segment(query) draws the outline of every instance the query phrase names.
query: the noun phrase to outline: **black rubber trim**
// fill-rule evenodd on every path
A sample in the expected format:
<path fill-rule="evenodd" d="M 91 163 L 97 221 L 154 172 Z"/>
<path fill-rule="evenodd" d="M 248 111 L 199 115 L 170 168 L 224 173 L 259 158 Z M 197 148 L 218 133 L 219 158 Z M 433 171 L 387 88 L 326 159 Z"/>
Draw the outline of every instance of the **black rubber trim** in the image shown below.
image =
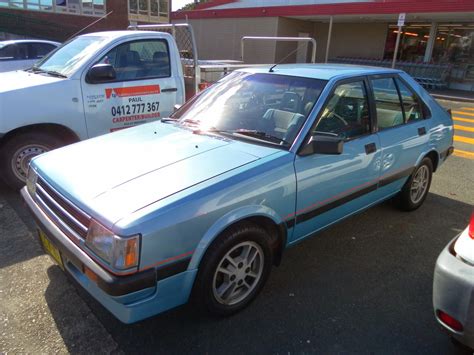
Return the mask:
<path fill-rule="evenodd" d="M 191 256 L 187 258 L 183 259 L 173 263 L 169 265 L 164 266 L 158 269 L 156 269 L 156 280 L 158 281 L 175 275 L 183 272 L 187 270 L 188 267 L 191 260 Z"/>
<path fill-rule="evenodd" d="M 41 230 L 67 260 L 73 263 L 76 268 L 83 272 L 85 266 L 97 276 L 97 284 L 103 291 L 112 296 L 119 296 L 124 295 L 144 289 L 156 286 L 156 269 L 151 269 L 124 276 L 120 276 L 112 275 L 101 267 L 71 240 L 55 225 L 49 220 L 42 210 L 38 207 L 24 187 L 21 191 L 23 197 L 38 226 Z M 41 220 L 43 217 L 48 225 Z"/>
<path fill-rule="evenodd" d="M 296 224 L 302 223 L 330 210 L 338 207 L 342 205 L 366 194 L 376 190 L 378 186 L 381 187 L 387 185 L 404 177 L 410 176 L 415 168 L 409 168 L 380 180 L 378 184 L 373 184 L 369 186 L 348 195 L 340 199 L 335 200 L 327 204 L 304 213 L 296 216 L 296 218 L 292 218 L 287 220 L 286 221 L 287 228 L 291 228 Z"/>
<path fill-rule="evenodd" d="M 399 172 L 395 174 L 389 176 L 380 180 L 379 183 L 379 187 L 382 187 L 387 185 L 400 179 L 411 175 L 414 169 L 414 167 L 412 167 Z"/>
<path fill-rule="evenodd" d="M 301 214 L 296 217 L 296 224 L 302 223 L 328 211 L 335 208 L 340 206 L 357 198 L 368 193 L 377 190 L 377 184 L 374 184 L 367 187 L 357 191 L 342 198 L 331 202 L 327 204 L 302 214 Z"/>
<path fill-rule="evenodd" d="M 444 160 L 451 155 L 454 151 L 454 148 L 455 147 L 451 146 L 449 148 L 444 151 L 440 153 L 440 159 L 443 160 Z"/>
<path fill-rule="evenodd" d="M 288 229 L 294 227 L 296 223 L 296 219 L 297 218 L 293 217 L 290 219 L 286 220 L 286 222 L 285 222 Z"/>

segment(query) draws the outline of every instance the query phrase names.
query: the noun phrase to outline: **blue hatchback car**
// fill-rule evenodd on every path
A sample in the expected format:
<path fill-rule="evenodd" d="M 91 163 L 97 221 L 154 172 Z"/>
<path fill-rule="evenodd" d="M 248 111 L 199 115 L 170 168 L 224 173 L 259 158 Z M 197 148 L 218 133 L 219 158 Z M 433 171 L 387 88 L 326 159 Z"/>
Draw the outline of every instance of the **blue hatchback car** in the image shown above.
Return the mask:
<path fill-rule="evenodd" d="M 396 70 L 335 65 L 279 65 L 236 71 L 185 104 L 170 118 L 71 145 L 39 156 L 31 162 L 27 185 L 21 192 L 37 222 L 41 244 L 63 269 L 122 322 L 131 323 L 154 315 L 187 302 L 192 297 L 198 305 L 214 314 L 229 315 L 247 306 L 262 289 L 273 265 L 278 265 L 286 248 L 345 218 L 392 197 L 406 210 L 418 209 L 427 196 L 433 174 L 452 152 L 453 126 L 451 116 L 407 74 Z"/>

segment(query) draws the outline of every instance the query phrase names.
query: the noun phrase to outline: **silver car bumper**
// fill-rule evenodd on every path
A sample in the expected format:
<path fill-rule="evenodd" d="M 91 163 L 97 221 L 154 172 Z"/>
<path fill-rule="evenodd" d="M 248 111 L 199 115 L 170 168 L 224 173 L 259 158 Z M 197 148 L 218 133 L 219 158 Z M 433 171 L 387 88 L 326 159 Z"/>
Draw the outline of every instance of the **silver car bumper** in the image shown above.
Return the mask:
<path fill-rule="evenodd" d="M 474 349 L 474 266 L 468 264 L 454 256 L 452 252 L 455 239 L 441 252 L 437 260 L 434 273 L 433 294 L 433 302 L 436 319 L 440 325 L 452 335 L 455 339 L 469 347 Z M 441 321 L 437 313 L 438 309 L 452 316 L 462 324 L 464 329 L 460 332 L 453 329 Z"/>

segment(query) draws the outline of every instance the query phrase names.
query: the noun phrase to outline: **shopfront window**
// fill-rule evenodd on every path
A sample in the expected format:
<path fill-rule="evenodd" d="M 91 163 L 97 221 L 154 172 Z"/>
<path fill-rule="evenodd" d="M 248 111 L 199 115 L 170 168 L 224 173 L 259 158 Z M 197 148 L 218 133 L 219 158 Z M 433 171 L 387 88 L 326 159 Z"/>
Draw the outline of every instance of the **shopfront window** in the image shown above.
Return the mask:
<path fill-rule="evenodd" d="M 474 64 L 474 24 L 455 25 L 451 24 L 440 24 L 438 28 L 433 54 L 433 62 L 438 63 L 447 63 L 455 65 Z"/>
<path fill-rule="evenodd" d="M 105 4 L 106 0 L 0 0 L 0 7 L 7 7 L 17 9 L 54 12 L 91 16 L 101 16 L 105 14 Z"/>
<path fill-rule="evenodd" d="M 424 58 L 431 25 L 429 24 L 413 24 L 402 27 L 399 48 L 397 58 L 399 61 L 422 62 Z M 387 36 L 384 55 L 384 59 L 392 59 L 394 54 L 396 40 L 399 30 L 398 26 L 390 24 Z"/>

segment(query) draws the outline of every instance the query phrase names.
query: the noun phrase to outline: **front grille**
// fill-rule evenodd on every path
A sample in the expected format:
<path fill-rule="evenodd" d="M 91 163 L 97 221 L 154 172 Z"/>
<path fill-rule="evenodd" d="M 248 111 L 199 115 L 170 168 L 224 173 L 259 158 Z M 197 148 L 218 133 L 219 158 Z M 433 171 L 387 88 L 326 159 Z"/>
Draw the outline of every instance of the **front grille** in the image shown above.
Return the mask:
<path fill-rule="evenodd" d="M 36 187 L 36 198 L 45 211 L 48 215 L 62 231 L 70 237 L 83 240 L 86 239 L 88 227 L 90 223 L 91 217 L 76 207 L 59 193 L 45 181 L 40 177 L 38 176 Z"/>

